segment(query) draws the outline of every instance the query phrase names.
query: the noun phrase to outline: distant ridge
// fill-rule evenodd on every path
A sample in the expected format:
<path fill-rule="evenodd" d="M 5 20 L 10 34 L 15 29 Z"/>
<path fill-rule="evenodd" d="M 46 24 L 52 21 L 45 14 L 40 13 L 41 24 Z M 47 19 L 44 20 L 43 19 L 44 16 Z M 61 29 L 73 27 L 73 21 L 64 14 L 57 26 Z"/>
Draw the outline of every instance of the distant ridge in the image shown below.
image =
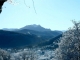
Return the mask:
<path fill-rule="evenodd" d="M 58 45 L 57 43 L 61 40 L 60 39 L 62 36 L 62 34 L 61 34 L 57 36 L 53 38 L 52 38 L 49 40 L 41 43 L 35 46 L 40 47 L 44 48 L 43 47 L 45 48 L 43 49 L 55 49 L 59 46 Z"/>
<path fill-rule="evenodd" d="M 51 30 L 43 27 L 39 25 L 33 24 L 32 25 L 28 25 L 24 27 L 20 28 L 21 29 L 27 29 L 37 31 L 43 31 L 41 32 L 46 31 L 51 31 Z"/>
<path fill-rule="evenodd" d="M 53 37 L 55 37 L 63 33 L 62 31 L 58 31 L 58 30 L 53 31 L 49 29 L 43 27 L 39 25 L 33 24 L 31 25 L 27 25 L 19 29 L 15 29 L 11 28 L 12 29 L 8 28 L 4 28 L 3 30 L 10 31 L 19 32 L 17 33 L 26 34 L 32 34 L 37 36 L 43 39 L 43 41 L 48 40 Z"/>
<path fill-rule="evenodd" d="M 43 27 L 39 25 L 34 24 L 32 25 L 28 25 L 19 29 L 15 29 L 11 28 L 12 29 L 8 28 L 10 29 L 6 28 L 5 28 L 1 30 L 0 31 L 0 47 L 7 47 L 5 48 L 12 47 L 19 47 L 28 46 L 28 47 L 37 45 L 38 44 L 40 45 L 38 46 L 43 46 L 50 45 L 55 41 L 53 40 L 57 41 L 58 36 L 63 33 L 62 31 L 58 31 L 58 30 L 53 31 L 49 29 Z M 51 39 L 52 38 L 54 39 Z"/>
<path fill-rule="evenodd" d="M 38 43 L 42 41 L 43 40 L 35 35 L 25 34 L 23 34 L 11 31 L 8 31 L 0 30 L 0 48 L 12 48 L 16 47 L 14 48 L 18 47 L 32 45 L 33 47 L 33 45 Z"/>
<path fill-rule="evenodd" d="M 50 29 L 45 28 L 39 25 L 33 24 L 32 25 L 28 25 L 21 28 L 19 28 L 21 29 L 16 32 L 24 33 L 28 33 L 29 32 L 30 33 L 41 37 L 45 40 L 47 40 L 53 37 L 55 37 L 63 33 L 61 32 L 63 31 L 59 31 L 57 30 L 53 31 Z"/>
<path fill-rule="evenodd" d="M 19 29 L 16 28 L 4 28 L 0 30 L 11 31 L 15 31 Z"/>

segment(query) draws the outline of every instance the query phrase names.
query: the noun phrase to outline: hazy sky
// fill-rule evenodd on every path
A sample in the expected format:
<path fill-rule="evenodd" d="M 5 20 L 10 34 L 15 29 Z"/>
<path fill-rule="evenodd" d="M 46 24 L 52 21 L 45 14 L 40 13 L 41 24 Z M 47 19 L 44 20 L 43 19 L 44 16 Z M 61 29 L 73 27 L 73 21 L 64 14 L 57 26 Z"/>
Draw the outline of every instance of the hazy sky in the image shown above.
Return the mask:
<path fill-rule="evenodd" d="M 39 24 L 44 27 L 47 28 L 49 28 L 53 30 L 65 30 L 74 25 L 72 23 L 71 20 L 75 19 L 77 21 L 79 21 L 80 19 L 80 0 L 34 0 L 34 3 L 37 14 L 36 15 L 35 11 L 33 7 L 33 3 L 32 0 L 25 0 L 25 2 L 24 4 L 24 1 L 24 0 L 16 0 L 14 1 L 20 3 L 16 5 L 13 5 L 7 2 L 3 5 L 3 10 L 1 14 L 0 15 L 0 29 L 3 28 L 20 28 L 27 25 L 34 24 Z M 30 8 L 28 7 L 26 7 L 26 5 L 28 6 L 30 6 Z M 27 3 L 26 4 L 25 6 L 25 3 Z"/>

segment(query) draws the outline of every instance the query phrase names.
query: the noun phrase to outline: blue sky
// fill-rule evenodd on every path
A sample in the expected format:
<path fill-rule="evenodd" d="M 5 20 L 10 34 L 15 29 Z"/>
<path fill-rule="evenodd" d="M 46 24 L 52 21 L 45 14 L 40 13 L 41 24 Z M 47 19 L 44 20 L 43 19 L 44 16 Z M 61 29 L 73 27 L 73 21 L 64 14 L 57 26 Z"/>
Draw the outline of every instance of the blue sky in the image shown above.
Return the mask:
<path fill-rule="evenodd" d="M 68 29 L 68 28 L 73 26 L 72 22 L 70 21 L 72 20 L 76 19 L 74 20 L 79 21 L 80 19 L 80 0 L 34 0 L 34 3 L 37 14 L 36 15 L 35 11 L 33 7 L 33 3 L 32 0 L 25 0 L 25 3 L 24 2 L 24 0 L 15 0 L 13 1 L 20 3 L 16 5 L 13 5 L 7 2 L 3 5 L 3 10 L 1 14 L 0 15 L 0 29 L 5 28 L 20 28 L 27 25 L 35 24 L 40 25 L 46 28 L 50 28 L 52 30 L 64 30 Z M 30 7 L 25 7 L 27 6 L 25 5 L 29 6 Z M 25 4 L 26 3 L 26 5 Z"/>

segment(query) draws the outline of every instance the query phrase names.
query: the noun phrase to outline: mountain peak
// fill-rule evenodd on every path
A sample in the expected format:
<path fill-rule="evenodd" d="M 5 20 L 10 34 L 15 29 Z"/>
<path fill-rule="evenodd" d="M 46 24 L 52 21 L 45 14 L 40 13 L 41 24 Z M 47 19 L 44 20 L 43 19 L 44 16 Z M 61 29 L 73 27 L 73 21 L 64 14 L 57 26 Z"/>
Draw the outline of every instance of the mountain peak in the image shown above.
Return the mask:
<path fill-rule="evenodd" d="M 37 27 L 42 27 L 39 25 L 33 24 L 30 26 Z"/>
<path fill-rule="evenodd" d="M 45 31 L 52 31 L 49 29 L 45 28 L 40 25 L 32 24 L 33 25 L 28 25 L 20 29 L 27 29 L 37 31 L 42 31 L 40 32 Z"/>

